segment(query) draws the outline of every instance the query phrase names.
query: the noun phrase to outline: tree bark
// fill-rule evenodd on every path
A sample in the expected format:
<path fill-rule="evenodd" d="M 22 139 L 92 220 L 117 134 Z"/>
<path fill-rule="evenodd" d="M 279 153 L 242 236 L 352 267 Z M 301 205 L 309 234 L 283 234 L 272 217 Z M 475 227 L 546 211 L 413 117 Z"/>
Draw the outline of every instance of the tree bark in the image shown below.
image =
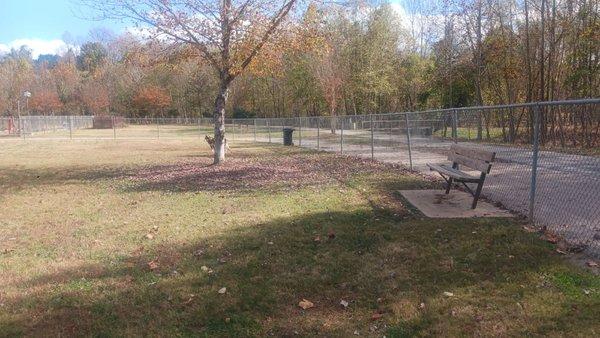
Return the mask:
<path fill-rule="evenodd" d="M 219 164 L 225 160 L 225 108 L 228 97 L 229 89 L 229 82 L 222 80 L 217 97 L 216 97 L 213 117 L 214 129 L 214 164 Z"/>

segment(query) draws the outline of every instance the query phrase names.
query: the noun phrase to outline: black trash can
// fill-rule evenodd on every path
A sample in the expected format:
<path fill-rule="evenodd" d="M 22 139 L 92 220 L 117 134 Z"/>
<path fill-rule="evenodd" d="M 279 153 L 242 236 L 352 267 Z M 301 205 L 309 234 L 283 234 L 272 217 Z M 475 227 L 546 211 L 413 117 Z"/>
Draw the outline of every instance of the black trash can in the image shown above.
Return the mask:
<path fill-rule="evenodd" d="M 296 129 L 290 128 L 283 128 L 283 144 L 287 146 L 293 146 L 293 131 Z"/>

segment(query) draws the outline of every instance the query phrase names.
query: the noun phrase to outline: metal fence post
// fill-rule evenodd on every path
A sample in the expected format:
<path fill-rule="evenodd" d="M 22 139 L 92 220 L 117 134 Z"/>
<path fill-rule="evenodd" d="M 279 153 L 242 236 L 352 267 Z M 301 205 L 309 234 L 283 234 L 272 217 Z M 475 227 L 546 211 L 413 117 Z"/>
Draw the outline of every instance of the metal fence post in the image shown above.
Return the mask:
<path fill-rule="evenodd" d="M 25 118 L 24 116 L 19 116 L 19 137 L 25 140 L 25 120 L 24 122 Z"/>
<path fill-rule="evenodd" d="M 412 153 L 411 144 L 410 129 L 408 113 L 405 114 L 406 127 L 406 131 L 408 148 L 409 160 L 410 170 L 413 170 Z"/>
<path fill-rule="evenodd" d="M 253 127 L 254 141 L 255 142 L 257 141 L 256 128 L 257 126 L 256 121 L 256 117 L 253 121 L 254 129 Z"/>
<path fill-rule="evenodd" d="M 534 132 L 533 143 L 532 166 L 531 181 L 529 199 L 529 218 L 532 223 L 534 223 L 534 216 L 535 202 L 537 183 L 537 177 L 538 159 L 539 151 L 540 117 L 540 105 L 536 104 L 534 107 Z"/>
<path fill-rule="evenodd" d="M 371 159 L 374 160 L 374 133 L 373 118 L 373 114 L 371 114 L 369 115 L 370 119 L 370 123 L 371 141 Z"/>
<path fill-rule="evenodd" d="M 452 112 L 452 136 L 455 144 L 456 142 L 457 144 L 458 133 L 457 129 L 458 125 L 458 116 L 457 111 L 455 108 Z"/>
<path fill-rule="evenodd" d="M 317 120 L 317 150 L 320 150 L 320 118 L 318 115 Z"/>
<path fill-rule="evenodd" d="M 114 116 L 112 118 L 113 134 L 113 139 L 117 140 L 116 139 L 116 126 L 115 124 L 116 120 Z"/>
<path fill-rule="evenodd" d="M 299 123 L 299 145 L 301 148 L 302 144 L 302 117 L 298 117 Z"/>
<path fill-rule="evenodd" d="M 345 119 L 341 118 L 340 129 L 340 154 L 343 154 L 343 150 L 344 136 L 344 120 Z"/>
<path fill-rule="evenodd" d="M 390 116 L 388 117 L 389 121 L 389 144 L 393 149 L 393 126 L 392 117 Z"/>
<path fill-rule="evenodd" d="M 69 115 L 69 135 L 70 139 L 74 138 L 72 136 L 72 117 L 73 116 Z"/>
<path fill-rule="evenodd" d="M 268 135 L 268 142 L 271 143 L 271 136 L 270 121 L 268 118 L 267 120 L 266 123 L 267 121 Z"/>

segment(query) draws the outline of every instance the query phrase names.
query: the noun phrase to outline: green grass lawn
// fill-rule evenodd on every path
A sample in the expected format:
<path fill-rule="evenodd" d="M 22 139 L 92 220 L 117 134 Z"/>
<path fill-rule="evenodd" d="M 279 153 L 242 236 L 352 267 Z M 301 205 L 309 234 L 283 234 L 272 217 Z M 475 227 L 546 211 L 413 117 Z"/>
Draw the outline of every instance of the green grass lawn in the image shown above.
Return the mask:
<path fill-rule="evenodd" d="M 520 336 L 524 335 L 593 336 L 600 335 L 600 277 L 569 264 L 535 234 L 525 232 L 519 221 L 507 219 L 427 219 L 401 200 L 397 189 L 439 188 L 436 184 L 391 166 L 329 154 L 272 145 L 233 144 L 227 163 L 211 167 L 211 154 L 202 140 L 122 141 L 15 141 L 0 143 L 0 336 L 351 336 L 397 337 L 410 336 Z M 304 311 L 297 304 L 305 298 L 315 305 Z"/>

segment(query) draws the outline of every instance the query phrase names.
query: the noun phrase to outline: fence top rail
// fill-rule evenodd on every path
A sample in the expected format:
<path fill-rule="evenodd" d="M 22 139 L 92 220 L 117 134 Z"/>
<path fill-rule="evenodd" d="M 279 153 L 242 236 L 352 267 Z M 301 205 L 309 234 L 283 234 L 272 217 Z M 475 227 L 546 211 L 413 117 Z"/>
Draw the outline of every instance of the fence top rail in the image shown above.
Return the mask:
<path fill-rule="evenodd" d="M 88 115 L 19 115 L 21 116 L 16 115 L 14 116 L 0 116 L 0 118 L 5 119 L 16 119 L 20 118 L 24 119 L 37 118 L 42 119 L 55 118 L 53 119 L 62 118 L 87 118 L 91 119 L 95 117 L 94 116 Z"/>
<path fill-rule="evenodd" d="M 375 114 L 362 114 L 333 116 L 302 116 L 304 118 L 315 119 L 322 118 L 326 119 L 337 118 L 364 118 L 373 115 L 378 117 L 393 116 L 415 115 L 420 114 L 432 114 L 476 111 L 499 110 L 504 109 L 552 106 L 570 106 L 592 104 L 600 104 L 600 98 L 589 98 L 587 99 L 581 99 L 552 101 L 534 102 L 484 106 L 477 106 L 437 109 L 433 109 L 420 111 L 396 112 L 391 112 Z M 248 122 L 269 120 L 274 122 L 281 121 L 289 121 L 301 116 L 294 117 L 274 117 L 252 118 L 227 118 L 226 122 Z M 53 118 L 57 119 L 64 118 L 87 118 L 92 119 L 96 116 L 88 115 L 22 115 L 19 117 L 23 119 L 38 118 Z M 207 120 L 213 118 L 207 117 L 165 117 L 143 118 L 138 117 L 136 118 L 123 118 L 128 121 L 135 120 L 163 120 L 165 121 L 187 119 L 185 120 Z M 1 119 L 20 118 L 17 116 L 0 116 Z"/>
<path fill-rule="evenodd" d="M 368 117 L 369 115 L 380 116 L 401 116 L 406 115 L 444 113 L 461 112 L 476 111 L 502 109 L 521 108 L 540 106 L 567 106 L 593 104 L 600 104 L 600 98 L 590 98 L 586 99 L 565 100 L 555 101 L 534 102 L 484 106 L 475 106 L 426 110 L 422 111 L 398 112 L 394 112 L 374 114 L 359 114 L 351 115 L 333 116 L 333 118 L 351 118 Z M 295 117 L 276 117 L 250 118 L 253 120 L 265 120 L 278 121 L 300 117 L 301 116 Z M 305 118 L 332 118 L 332 116 L 306 116 Z M 248 118 L 242 119 L 232 119 L 235 120 L 248 120 Z"/>

